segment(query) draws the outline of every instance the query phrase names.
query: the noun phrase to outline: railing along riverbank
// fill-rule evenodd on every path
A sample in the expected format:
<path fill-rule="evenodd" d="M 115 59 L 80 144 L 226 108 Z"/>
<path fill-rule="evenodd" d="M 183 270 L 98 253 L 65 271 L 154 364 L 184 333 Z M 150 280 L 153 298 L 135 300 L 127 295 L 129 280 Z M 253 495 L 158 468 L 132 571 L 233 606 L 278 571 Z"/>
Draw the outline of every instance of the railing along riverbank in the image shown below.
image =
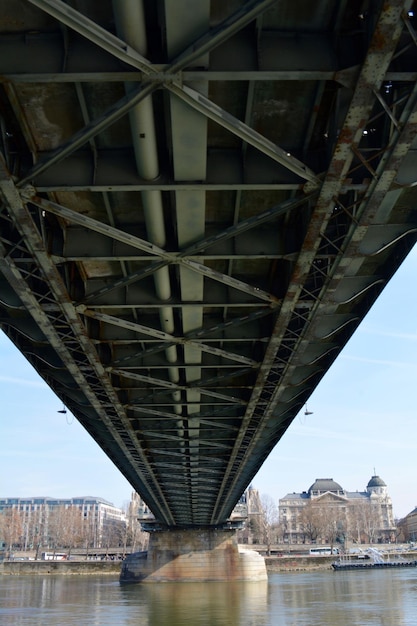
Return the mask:
<path fill-rule="evenodd" d="M 114 560 L 98 559 L 86 559 L 79 556 L 71 556 L 71 560 L 33 560 L 29 557 L 18 557 L 16 554 L 14 560 L 8 560 L 0 561 L 0 575 L 47 575 L 51 574 L 68 575 L 120 575 L 122 560 L 120 556 Z M 338 557 L 334 555 L 324 555 L 316 556 L 310 555 L 303 547 L 291 546 L 290 550 L 273 550 L 269 557 L 264 546 L 244 545 L 245 550 L 249 548 L 259 552 L 264 556 L 268 573 L 291 571 L 302 571 L 326 569 L 332 569 L 332 564 Z M 402 548 L 390 546 L 390 551 L 397 552 Z M 403 546 L 402 552 L 405 556 L 408 552 Z M 415 557 L 417 552 L 411 552 L 411 556 Z"/>

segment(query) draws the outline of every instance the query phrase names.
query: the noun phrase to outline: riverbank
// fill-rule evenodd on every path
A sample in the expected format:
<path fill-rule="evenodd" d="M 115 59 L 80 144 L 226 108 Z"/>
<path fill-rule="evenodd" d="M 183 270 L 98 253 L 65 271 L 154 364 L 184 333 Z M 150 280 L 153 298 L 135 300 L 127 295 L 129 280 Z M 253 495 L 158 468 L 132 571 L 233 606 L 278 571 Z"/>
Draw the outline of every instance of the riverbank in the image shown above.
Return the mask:
<path fill-rule="evenodd" d="M 3 561 L 0 565 L 0 575 L 35 575 L 46 576 L 51 574 L 66 575 L 114 575 L 119 576 L 121 568 L 121 561 L 39 561 Z"/>
<path fill-rule="evenodd" d="M 332 556 L 287 556 L 277 557 L 273 556 L 269 557 L 265 557 L 265 561 L 267 573 L 274 573 L 290 571 L 302 571 L 321 570 L 332 569 L 331 566 L 332 562 L 338 557 Z"/>
<path fill-rule="evenodd" d="M 0 575 L 39 575 L 43 576 L 52 574 L 67 575 L 108 575 L 119 576 L 122 562 L 118 560 L 84 560 L 80 559 L 67 561 L 17 560 L 0 562 Z M 337 556 L 313 556 L 306 554 L 289 553 L 264 557 L 268 574 L 283 572 L 290 572 L 320 570 L 330 570 L 332 562 L 336 560 Z M 402 555 L 416 558 L 416 552 L 408 554 L 405 550 Z"/>
<path fill-rule="evenodd" d="M 119 575 L 121 568 L 121 561 L 40 561 L 20 561 L 16 560 L 14 561 L 5 561 L 0 564 L 0 575 L 37 575 L 44 576 L 53 574 L 62 575 Z M 317 557 L 289 556 L 277 557 L 274 556 L 270 557 L 265 557 L 267 572 L 271 573 L 287 571 L 304 571 L 316 569 L 331 569 L 331 564 L 334 558 L 325 556 Z"/>

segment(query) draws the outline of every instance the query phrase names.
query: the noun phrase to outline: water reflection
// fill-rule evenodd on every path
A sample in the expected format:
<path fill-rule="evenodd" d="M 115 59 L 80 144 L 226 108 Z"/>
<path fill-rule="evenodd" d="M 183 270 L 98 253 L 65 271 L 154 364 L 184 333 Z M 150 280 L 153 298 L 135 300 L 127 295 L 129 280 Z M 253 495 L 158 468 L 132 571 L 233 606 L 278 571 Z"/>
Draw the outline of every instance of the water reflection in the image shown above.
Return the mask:
<path fill-rule="evenodd" d="M 85 576 L 0 576 L 0 624 L 11 626 L 116 626 L 343 626 L 415 626 L 417 611 L 417 569 L 367 571 L 284 573 L 271 575 L 267 582 L 226 584 L 222 583 L 174 583 L 120 586 L 116 578 Z"/>
<path fill-rule="evenodd" d="M 147 599 L 149 614 L 149 626 L 160 626 L 165 623 L 174 626 L 184 626 L 190 624 L 197 626 L 238 626 L 243 623 L 261 626 L 267 624 L 266 617 L 261 615 L 264 613 L 267 599 L 267 581 L 248 583 L 188 583 L 180 584 L 170 583 L 145 585 L 143 591 Z M 253 615 L 253 621 L 247 620 Z"/>
<path fill-rule="evenodd" d="M 409 607 L 407 595 L 408 585 L 407 576 L 397 576 L 398 572 L 380 570 L 371 572 L 338 572 L 331 575 L 327 572 L 312 574 L 299 574 L 297 584 L 290 578 L 280 580 L 281 584 L 271 584 L 270 611 L 275 617 L 273 624 L 320 626 L 351 625 L 363 626 L 367 624 L 397 626 L 414 623 L 405 617 L 405 612 Z M 282 620 L 278 620 L 277 611 L 278 606 Z M 413 611 L 416 605 L 416 598 L 413 598 Z M 413 570 L 412 579 L 416 578 Z"/>

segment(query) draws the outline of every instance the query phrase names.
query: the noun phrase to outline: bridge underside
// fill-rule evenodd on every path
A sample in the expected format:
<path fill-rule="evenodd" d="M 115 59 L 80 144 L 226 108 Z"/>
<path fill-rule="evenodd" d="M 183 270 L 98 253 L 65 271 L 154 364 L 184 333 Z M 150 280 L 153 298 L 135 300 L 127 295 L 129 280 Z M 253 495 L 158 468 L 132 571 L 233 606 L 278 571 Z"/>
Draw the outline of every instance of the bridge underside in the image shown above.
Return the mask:
<path fill-rule="evenodd" d="M 412 1 L 315 0 L 205 0 L 117 1 L 6 0 L 0 3 L 1 147 L 0 192 L 0 320 L 2 329 L 144 498 L 162 527 L 196 527 L 224 525 L 240 496 L 417 240 L 416 25 Z"/>

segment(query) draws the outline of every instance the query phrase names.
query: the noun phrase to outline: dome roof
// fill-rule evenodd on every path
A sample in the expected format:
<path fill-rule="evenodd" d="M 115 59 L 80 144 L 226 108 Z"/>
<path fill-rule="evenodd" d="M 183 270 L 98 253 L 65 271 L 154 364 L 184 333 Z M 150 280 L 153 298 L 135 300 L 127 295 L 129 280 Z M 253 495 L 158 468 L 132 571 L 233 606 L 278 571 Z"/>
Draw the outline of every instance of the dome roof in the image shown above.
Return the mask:
<path fill-rule="evenodd" d="M 316 492 L 322 492 L 320 493 L 329 492 L 344 492 L 343 488 L 336 482 L 331 478 L 317 478 L 309 490 L 309 493 Z"/>
<path fill-rule="evenodd" d="M 367 488 L 378 487 L 386 487 L 386 483 L 378 476 L 374 475 L 374 477 L 373 475 L 368 483 Z"/>

